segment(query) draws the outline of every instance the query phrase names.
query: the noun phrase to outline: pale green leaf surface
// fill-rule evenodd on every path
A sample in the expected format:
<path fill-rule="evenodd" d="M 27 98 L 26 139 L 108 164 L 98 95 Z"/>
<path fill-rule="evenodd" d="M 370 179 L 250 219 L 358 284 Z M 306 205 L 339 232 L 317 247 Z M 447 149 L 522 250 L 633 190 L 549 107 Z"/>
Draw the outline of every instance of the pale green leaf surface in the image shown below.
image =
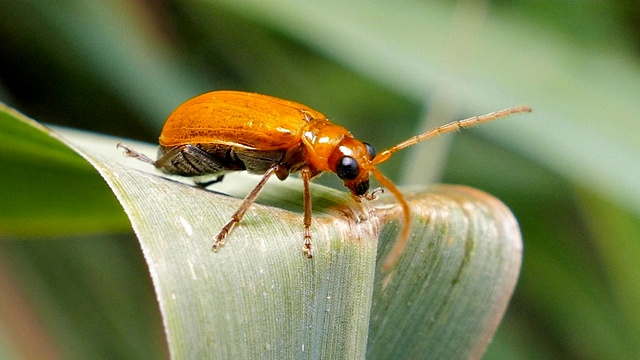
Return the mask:
<path fill-rule="evenodd" d="M 92 163 L 112 188 L 125 210 L 139 239 L 156 290 L 171 353 L 174 358 L 352 358 L 419 357 L 426 353 L 445 358 L 480 357 L 501 319 L 517 279 L 521 254 L 520 234 L 514 218 L 503 204 L 484 193 L 464 187 L 440 186 L 407 195 L 413 210 L 413 237 L 396 267 L 387 273 L 376 268 L 376 256 L 380 234 L 380 257 L 385 256 L 397 234 L 399 209 L 392 197 L 386 196 L 363 207 L 357 207 L 346 193 L 313 185 L 315 259 L 308 260 L 302 255 L 301 182 L 296 179 L 268 184 L 264 194 L 228 239 L 226 246 L 215 254 L 210 251 L 211 240 L 242 200 L 215 192 L 245 192 L 255 184 L 256 176 L 232 175 L 208 191 L 184 184 L 185 179 L 166 179 L 146 164 L 122 156 L 116 147 L 117 139 L 64 129 L 55 129 L 54 137 L 58 137 Z M 128 143 L 140 151 L 153 154 L 154 146 Z M 29 120 L 16 117 L 26 126 L 35 126 Z"/>
<path fill-rule="evenodd" d="M 440 185 L 430 188 L 428 193 L 417 195 L 412 204 L 414 241 L 410 245 L 398 266 L 390 273 L 378 271 L 376 276 L 367 358 L 421 358 L 448 359 L 477 358 L 481 356 L 503 314 L 518 277 L 522 252 L 518 226 L 509 209 L 496 199 L 483 192 L 463 186 Z M 384 242 L 379 257 L 384 258 L 392 243 Z M 488 218 L 508 220 L 488 223 Z M 486 281 L 491 278 L 504 280 L 499 282 Z M 383 232 L 382 239 L 390 235 Z"/>

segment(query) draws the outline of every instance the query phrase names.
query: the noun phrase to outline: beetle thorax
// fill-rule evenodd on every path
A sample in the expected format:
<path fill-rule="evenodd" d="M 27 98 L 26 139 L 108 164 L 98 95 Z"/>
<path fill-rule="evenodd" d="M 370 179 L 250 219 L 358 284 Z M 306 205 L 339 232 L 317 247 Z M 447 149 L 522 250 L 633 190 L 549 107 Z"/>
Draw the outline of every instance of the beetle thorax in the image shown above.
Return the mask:
<path fill-rule="evenodd" d="M 343 127 L 334 124 L 325 119 L 312 119 L 308 124 L 303 134 L 302 140 L 307 150 L 307 162 L 320 172 L 328 171 L 332 171 L 329 166 L 328 162 L 329 158 L 333 152 L 340 144 L 345 137 L 352 137 L 351 133 Z"/>

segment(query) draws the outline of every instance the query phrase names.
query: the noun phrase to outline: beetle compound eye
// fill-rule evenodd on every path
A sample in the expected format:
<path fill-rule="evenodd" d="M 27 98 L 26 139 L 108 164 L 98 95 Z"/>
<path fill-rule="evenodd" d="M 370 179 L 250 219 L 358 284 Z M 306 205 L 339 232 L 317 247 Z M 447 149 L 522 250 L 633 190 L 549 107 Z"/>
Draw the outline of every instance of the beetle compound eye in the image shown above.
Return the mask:
<path fill-rule="evenodd" d="M 358 176 L 359 172 L 359 166 L 356 160 L 349 156 L 343 156 L 339 161 L 336 168 L 336 174 L 340 179 L 345 180 L 353 180 Z"/>
<path fill-rule="evenodd" d="M 364 144 L 368 153 L 370 161 L 374 159 L 376 155 L 376 151 L 374 147 L 370 144 L 365 142 L 362 144 Z"/>

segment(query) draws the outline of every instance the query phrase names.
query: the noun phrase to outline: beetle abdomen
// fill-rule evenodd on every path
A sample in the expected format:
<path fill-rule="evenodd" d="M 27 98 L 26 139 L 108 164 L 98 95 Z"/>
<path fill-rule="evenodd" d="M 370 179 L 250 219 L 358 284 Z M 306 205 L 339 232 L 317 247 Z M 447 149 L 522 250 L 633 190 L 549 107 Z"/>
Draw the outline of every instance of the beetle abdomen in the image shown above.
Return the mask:
<path fill-rule="evenodd" d="M 162 171 L 171 174 L 190 177 L 208 175 L 214 175 L 234 171 L 241 171 L 246 170 L 253 173 L 262 174 L 273 165 L 281 163 L 287 152 L 286 150 L 258 151 L 244 149 L 215 144 L 200 144 L 196 145 L 186 145 L 174 147 L 161 146 L 156 167 Z"/>

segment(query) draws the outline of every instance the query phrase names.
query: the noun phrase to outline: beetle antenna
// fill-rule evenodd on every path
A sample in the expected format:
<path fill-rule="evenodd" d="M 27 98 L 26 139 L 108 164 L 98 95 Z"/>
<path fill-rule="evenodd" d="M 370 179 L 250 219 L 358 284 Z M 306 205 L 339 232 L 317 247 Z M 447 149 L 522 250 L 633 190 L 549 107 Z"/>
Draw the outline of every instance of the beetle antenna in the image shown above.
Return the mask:
<path fill-rule="evenodd" d="M 479 116 L 476 116 L 448 123 L 430 130 L 422 134 L 410 138 L 390 148 L 379 153 L 373 160 L 373 165 L 379 164 L 389 159 L 392 154 L 398 151 L 439 135 L 446 133 L 473 126 L 478 124 L 488 122 L 500 118 L 509 116 L 514 114 L 526 112 L 531 112 L 532 110 L 529 106 L 523 105 L 524 106 L 513 107 Z"/>
<path fill-rule="evenodd" d="M 385 259 L 382 267 L 383 271 L 387 271 L 395 265 L 406 247 L 411 224 L 410 210 L 408 205 L 402 194 L 394 184 L 375 167 L 371 167 L 370 171 L 379 183 L 391 191 L 401 205 L 404 219 L 403 220 L 402 228 L 400 236 L 397 239 L 389 254 Z"/>

